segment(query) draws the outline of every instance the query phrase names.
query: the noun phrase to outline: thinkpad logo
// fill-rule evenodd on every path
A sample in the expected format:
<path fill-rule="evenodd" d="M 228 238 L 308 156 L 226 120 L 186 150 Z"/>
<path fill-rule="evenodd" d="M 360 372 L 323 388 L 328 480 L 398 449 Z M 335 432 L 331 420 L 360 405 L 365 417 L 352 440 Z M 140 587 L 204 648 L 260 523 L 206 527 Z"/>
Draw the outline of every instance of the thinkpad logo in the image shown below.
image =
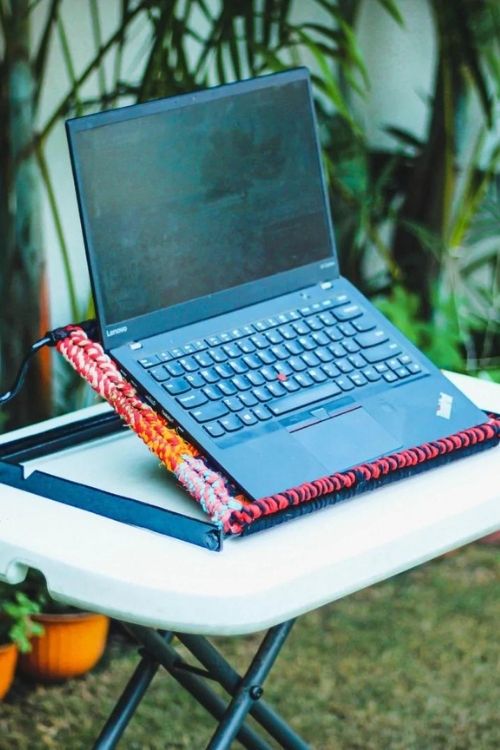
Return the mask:
<path fill-rule="evenodd" d="M 446 419 L 450 419 L 451 414 L 452 410 L 453 401 L 453 397 L 443 392 L 440 392 L 438 403 L 438 407 L 436 411 L 436 416 Z"/>

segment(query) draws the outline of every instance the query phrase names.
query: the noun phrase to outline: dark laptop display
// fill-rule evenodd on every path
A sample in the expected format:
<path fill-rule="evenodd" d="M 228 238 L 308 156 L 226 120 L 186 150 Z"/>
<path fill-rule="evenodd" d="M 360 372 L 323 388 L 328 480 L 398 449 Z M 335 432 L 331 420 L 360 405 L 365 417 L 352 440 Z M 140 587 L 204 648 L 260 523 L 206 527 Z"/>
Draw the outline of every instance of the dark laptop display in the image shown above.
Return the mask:
<path fill-rule="evenodd" d="M 150 402 L 165 413 L 252 498 L 264 497 L 397 450 L 425 443 L 482 422 L 485 417 L 347 281 L 339 276 L 319 149 L 308 71 L 295 70 L 72 120 L 67 127 L 91 277 L 104 347 Z"/>

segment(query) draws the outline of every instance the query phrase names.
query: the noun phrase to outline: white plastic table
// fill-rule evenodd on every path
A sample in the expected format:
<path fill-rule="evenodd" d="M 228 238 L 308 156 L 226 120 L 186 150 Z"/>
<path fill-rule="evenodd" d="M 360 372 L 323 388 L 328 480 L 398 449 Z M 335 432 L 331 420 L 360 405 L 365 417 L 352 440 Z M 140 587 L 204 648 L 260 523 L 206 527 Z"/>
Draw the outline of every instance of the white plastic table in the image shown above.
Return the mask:
<path fill-rule="evenodd" d="M 132 527 L 3 485 L 0 490 L 0 577 L 14 584 L 24 579 L 28 566 L 44 572 L 52 597 L 141 626 L 135 634 L 155 628 L 187 634 L 236 635 L 269 628 L 412 567 L 500 528 L 500 449 L 495 448 L 440 467 L 245 538 L 225 540 L 223 550 L 217 553 L 140 528 Z M 134 435 L 123 432 L 28 463 L 27 470 L 34 468 L 184 512 L 203 514 L 179 489 Z M 479 407 L 500 413 L 500 385 L 456 375 L 448 375 Z M 108 409 L 101 405 L 3 436 L 0 442 Z M 250 737 L 248 747 L 265 747 L 254 743 Z M 112 742 L 98 747 L 114 747 Z M 229 747 L 215 743 L 209 747 Z"/>

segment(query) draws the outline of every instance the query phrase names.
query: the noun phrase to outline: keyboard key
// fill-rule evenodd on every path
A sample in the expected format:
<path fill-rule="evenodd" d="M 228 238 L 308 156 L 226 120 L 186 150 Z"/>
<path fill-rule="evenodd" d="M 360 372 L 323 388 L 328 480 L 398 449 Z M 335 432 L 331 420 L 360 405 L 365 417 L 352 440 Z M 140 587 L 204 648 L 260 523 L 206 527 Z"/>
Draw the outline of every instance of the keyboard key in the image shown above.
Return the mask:
<path fill-rule="evenodd" d="M 267 382 L 268 381 L 272 381 L 276 380 L 277 376 L 277 372 L 275 368 L 267 365 L 260 369 L 260 372 Z"/>
<path fill-rule="evenodd" d="M 301 357 L 308 367 L 315 367 L 319 365 L 320 361 L 314 352 L 309 351 L 304 353 Z"/>
<path fill-rule="evenodd" d="M 233 369 L 235 374 L 241 374 L 246 373 L 249 369 L 243 358 L 232 360 L 229 364 L 232 369 Z"/>
<path fill-rule="evenodd" d="M 343 293 L 341 293 L 331 297 L 332 306 L 335 307 L 342 305 L 348 304 L 350 301 L 347 294 Z"/>
<path fill-rule="evenodd" d="M 226 363 L 219 364 L 215 365 L 213 369 L 216 371 L 221 378 L 227 378 L 232 377 L 235 373 L 231 364 L 226 362 Z"/>
<path fill-rule="evenodd" d="M 337 385 L 344 391 L 348 391 L 353 390 L 355 386 L 350 379 L 346 376 L 342 376 L 336 379 L 336 381 Z"/>
<path fill-rule="evenodd" d="M 221 388 L 217 385 L 206 385 L 202 390 L 209 400 L 219 400 L 224 395 L 225 395 Z"/>
<path fill-rule="evenodd" d="M 232 414 L 226 417 L 225 417 L 220 420 L 220 425 L 223 427 L 225 431 L 230 432 L 236 431 L 242 428 L 243 426 L 242 422 L 238 418 L 236 414 Z"/>
<path fill-rule="evenodd" d="M 368 349 L 364 351 L 364 356 L 370 364 L 385 360 L 400 353 L 400 346 L 395 342 L 388 342 Z"/>
<path fill-rule="evenodd" d="M 351 353 L 355 353 L 359 351 L 360 349 L 359 345 L 358 345 L 354 339 L 348 339 L 342 343 L 347 352 Z"/>
<path fill-rule="evenodd" d="M 293 370 L 297 372 L 299 372 L 306 369 L 306 365 L 302 359 L 303 358 L 296 356 L 294 356 L 290 358 L 288 363 Z"/>
<path fill-rule="evenodd" d="M 202 390 L 197 390 L 195 391 L 191 391 L 182 395 L 177 398 L 178 403 L 182 405 L 185 408 L 189 409 L 194 407 L 199 406 L 207 402 L 207 397 Z"/>
<path fill-rule="evenodd" d="M 398 357 L 399 361 L 402 365 L 407 365 L 411 363 L 411 358 L 409 355 L 405 354 L 402 355 Z"/>
<path fill-rule="evenodd" d="M 149 369 L 150 375 L 158 382 L 163 382 L 169 379 L 170 376 L 163 366 L 158 366 L 160 367 L 156 367 Z"/>
<path fill-rule="evenodd" d="M 290 340 L 296 337 L 297 334 L 291 326 L 287 324 L 288 325 L 285 325 L 281 326 L 277 329 L 285 340 Z"/>
<path fill-rule="evenodd" d="M 332 358 L 333 360 L 333 355 L 328 349 L 324 347 L 321 347 L 315 351 L 316 356 L 322 361 L 320 362 L 326 363 L 331 362 Z"/>
<path fill-rule="evenodd" d="M 307 322 L 312 331 L 318 331 L 323 329 L 324 325 L 317 315 L 310 317 Z"/>
<path fill-rule="evenodd" d="M 383 378 L 388 382 L 393 382 L 398 380 L 397 376 L 393 371 L 388 369 L 387 371 L 383 373 Z"/>
<path fill-rule="evenodd" d="M 232 381 L 227 381 L 233 383 L 235 387 L 239 390 L 247 390 L 251 388 L 251 384 L 245 375 L 237 375 L 230 380 Z"/>
<path fill-rule="evenodd" d="M 219 363 L 225 362 L 227 360 L 227 356 L 223 350 L 219 347 L 212 349 L 209 350 L 210 357 L 211 356 L 214 362 Z"/>
<path fill-rule="evenodd" d="M 361 372 L 355 372 L 348 376 L 356 386 L 360 386 L 364 385 L 368 382 L 367 380 Z"/>
<path fill-rule="evenodd" d="M 205 385 L 205 381 L 198 372 L 196 373 L 190 373 L 185 376 L 186 381 L 188 382 L 191 387 L 195 388 L 199 388 Z"/>
<path fill-rule="evenodd" d="M 282 382 L 283 387 L 285 388 L 287 392 L 294 392 L 300 389 L 300 388 L 299 384 L 292 378 L 290 378 L 285 381 Z"/>
<path fill-rule="evenodd" d="M 327 326 L 331 326 L 335 324 L 336 321 L 334 317 L 331 312 L 327 311 L 319 314 L 319 316 L 318 316 L 323 323 L 323 324 Z"/>
<path fill-rule="evenodd" d="M 224 430 L 219 423 L 216 421 L 204 425 L 204 429 L 207 431 L 209 435 L 215 438 L 222 436 L 224 434 Z"/>
<path fill-rule="evenodd" d="M 368 315 L 364 315 L 360 318 L 355 319 L 352 324 L 355 329 L 360 332 L 368 331 L 376 327 L 375 321 L 367 316 Z"/>
<path fill-rule="evenodd" d="M 177 378 L 167 383 L 163 384 L 163 388 L 172 395 L 178 395 L 189 390 L 190 390 L 190 386 L 185 378 Z"/>
<path fill-rule="evenodd" d="M 257 369 L 261 367 L 262 363 L 260 359 L 254 354 L 243 355 L 243 360 L 246 364 L 248 368 Z"/>
<path fill-rule="evenodd" d="M 191 372 L 195 371 L 200 367 L 194 358 L 190 356 L 184 357 L 179 360 L 180 365 L 183 367 L 186 372 Z"/>
<path fill-rule="evenodd" d="M 287 359 L 288 359 L 289 355 L 289 353 L 285 348 L 285 347 L 280 344 L 281 345 L 276 345 L 272 346 L 270 350 L 275 357 L 280 360 Z"/>
<path fill-rule="evenodd" d="M 257 405 L 253 410 L 253 412 L 259 421 L 266 421 L 271 418 L 271 414 L 267 407 L 263 405 Z"/>
<path fill-rule="evenodd" d="M 165 366 L 169 374 L 175 377 L 183 375 L 185 371 L 182 365 L 178 360 L 174 361 L 168 362 Z"/>
<path fill-rule="evenodd" d="M 280 397 L 286 393 L 286 391 L 282 385 L 279 381 L 275 381 L 267 383 L 267 388 L 272 395 L 276 397 Z"/>
<path fill-rule="evenodd" d="M 205 339 L 208 346 L 213 347 L 218 346 L 221 342 L 219 336 L 211 336 Z"/>
<path fill-rule="evenodd" d="M 303 348 L 299 343 L 297 340 L 293 340 L 289 341 L 285 341 L 284 345 L 291 355 L 298 355 L 302 353 L 303 352 Z"/>
<path fill-rule="evenodd" d="M 195 348 L 194 347 L 190 342 L 182 347 L 184 354 L 192 354 L 195 352 Z"/>
<path fill-rule="evenodd" d="M 246 410 L 237 414 L 242 423 L 247 426 L 256 424 L 258 420 L 256 416 L 250 410 Z"/>
<path fill-rule="evenodd" d="M 330 344 L 329 347 L 330 350 L 334 356 L 334 357 L 339 358 L 346 356 L 346 352 L 342 344 Z"/>
<path fill-rule="evenodd" d="M 333 312 L 334 315 L 338 321 L 347 321 L 353 319 L 362 315 L 363 313 L 362 309 L 356 304 L 343 305 L 345 306 L 335 308 Z"/>
<path fill-rule="evenodd" d="M 242 353 L 239 347 L 236 343 L 227 343 L 222 345 L 222 348 L 229 358 L 235 358 L 239 357 Z"/>
<path fill-rule="evenodd" d="M 388 335 L 382 329 L 378 328 L 377 329 L 364 333 L 357 334 L 355 337 L 355 341 L 363 348 L 368 348 L 384 342 L 388 340 Z"/>
<path fill-rule="evenodd" d="M 306 322 L 302 320 L 299 320 L 292 323 L 292 326 L 298 335 L 306 335 L 310 333 L 310 329 Z"/>
<path fill-rule="evenodd" d="M 238 342 L 239 347 L 243 353 L 248 354 L 254 352 L 256 348 L 254 343 L 252 342 L 250 338 L 246 338 Z"/>
<path fill-rule="evenodd" d="M 224 398 L 224 403 L 230 411 L 235 412 L 240 410 L 244 408 L 244 405 L 237 395 L 232 397 Z"/>
<path fill-rule="evenodd" d="M 396 374 L 398 378 L 402 379 L 409 376 L 410 372 L 406 367 L 402 366 L 395 370 Z"/>
<path fill-rule="evenodd" d="M 381 375 L 374 367 L 370 366 L 368 367 L 363 369 L 362 371 L 363 375 L 367 378 L 368 381 L 374 382 L 381 379 Z"/>
<path fill-rule="evenodd" d="M 270 345 L 265 337 L 265 336 L 260 333 L 258 333 L 251 336 L 250 339 L 255 346 L 259 349 L 265 349 Z"/>
<path fill-rule="evenodd" d="M 206 349 L 206 344 L 202 339 L 198 339 L 192 342 L 194 349 L 194 350 L 198 352 L 203 350 Z"/>
<path fill-rule="evenodd" d="M 353 336 L 356 332 L 356 330 L 349 321 L 345 323 L 341 323 L 337 326 L 339 330 L 344 337 L 348 337 Z"/>
<path fill-rule="evenodd" d="M 272 397 L 272 395 L 269 391 L 265 385 L 261 387 L 257 387 L 253 389 L 253 393 L 256 398 L 261 402 L 265 402 L 269 401 Z"/>
<path fill-rule="evenodd" d="M 340 371 L 336 366 L 335 364 L 331 363 L 327 364 L 325 364 L 321 366 L 321 368 L 329 378 L 334 378 L 340 375 Z"/>
<path fill-rule="evenodd" d="M 214 368 L 209 368 L 207 369 L 200 370 L 201 375 L 207 383 L 211 384 L 216 382 L 221 379 L 219 375 Z"/>
<path fill-rule="evenodd" d="M 171 350 L 171 353 L 174 358 L 178 358 L 183 356 L 184 353 L 182 348 L 178 347 Z"/>
<path fill-rule="evenodd" d="M 244 405 L 248 407 L 255 406 L 258 402 L 256 398 L 251 391 L 247 391 L 240 393 L 239 398 Z"/>
<path fill-rule="evenodd" d="M 161 362 L 167 362 L 171 360 L 172 359 L 172 355 L 167 351 L 161 351 L 156 355 Z"/>
<path fill-rule="evenodd" d="M 228 410 L 225 404 L 221 401 L 217 402 L 213 402 L 209 403 L 205 406 L 193 409 L 190 413 L 199 423 L 201 423 L 214 420 L 228 413 Z"/>
<path fill-rule="evenodd" d="M 318 346 L 325 346 L 330 343 L 330 339 L 328 335 L 323 331 L 316 331 L 311 334 L 311 336 Z"/>
<path fill-rule="evenodd" d="M 400 366 L 399 360 L 395 357 L 393 357 L 386 361 L 387 366 L 394 371 Z"/>
<path fill-rule="evenodd" d="M 206 368 L 210 367 L 214 362 L 208 351 L 204 351 L 198 353 L 194 355 L 194 358 L 201 367 Z"/>
<path fill-rule="evenodd" d="M 352 372 L 354 368 L 353 367 L 351 363 L 346 359 L 338 359 L 335 363 L 338 368 L 342 373 L 346 374 Z"/>
<path fill-rule="evenodd" d="M 422 372 L 422 368 L 421 367 L 418 363 L 413 363 L 413 362 L 408 365 L 408 368 L 411 374 L 414 374 Z"/>
<path fill-rule="evenodd" d="M 298 338 L 298 342 L 304 349 L 308 350 L 312 350 L 316 348 L 316 343 L 312 337 L 313 336 L 302 336 Z"/>
<path fill-rule="evenodd" d="M 231 396 L 237 392 L 237 389 L 231 380 L 224 380 L 219 382 L 218 387 L 223 394 L 227 396 Z"/>
<path fill-rule="evenodd" d="M 270 350 L 260 350 L 257 354 L 261 360 L 263 364 L 267 365 L 272 364 L 276 361 L 276 357 L 274 356 Z"/>
<path fill-rule="evenodd" d="M 386 372 L 388 369 L 387 365 L 385 363 L 381 362 L 374 365 L 375 370 L 380 373 Z"/>
<path fill-rule="evenodd" d="M 264 377 L 262 375 L 259 371 L 253 370 L 255 371 L 252 371 L 248 372 L 246 376 L 251 383 L 251 384 L 255 386 L 259 386 L 263 384 L 265 381 Z"/>
<path fill-rule="evenodd" d="M 266 336 L 270 344 L 278 344 L 282 343 L 283 339 L 283 338 L 277 329 L 273 329 L 273 330 L 266 332 Z"/>
<path fill-rule="evenodd" d="M 284 397 L 268 407 L 275 416 L 278 416 L 298 408 L 302 408 L 318 401 L 338 395 L 342 391 L 336 383 L 329 383 L 309 389 L 300 391 L 292 395 Z"/>
<path fill-rule="evenodd" d="M 349 363 L 350 362 L 356 369 L 360 369 L 366 365 L 366 360 L 359 354 L 352 354 L 348 356 Z"/>
<path fill-rule="evenodd" d="M 295 375 L 294 377 L 296 381 L 301 387 L 306 388 L 312 385 L 314 381 L 312 379 L 307 372 L 303 372 Z"/>
<path fill-rule="evenodd" d="M 330 340 L 335 343 L 340 341 L 344 338 L 340 332 L 337 327 L 331 327 L 326 330 L 326 332 Z"/>
<path fill-rule="evenodd" d="M 309 369 L 308 373 L 311 378 L 316 382 L 319 383 L 324 382 L 327 378 L 327 377 L 321 369 L 314 367 L 310 369 Z"/>

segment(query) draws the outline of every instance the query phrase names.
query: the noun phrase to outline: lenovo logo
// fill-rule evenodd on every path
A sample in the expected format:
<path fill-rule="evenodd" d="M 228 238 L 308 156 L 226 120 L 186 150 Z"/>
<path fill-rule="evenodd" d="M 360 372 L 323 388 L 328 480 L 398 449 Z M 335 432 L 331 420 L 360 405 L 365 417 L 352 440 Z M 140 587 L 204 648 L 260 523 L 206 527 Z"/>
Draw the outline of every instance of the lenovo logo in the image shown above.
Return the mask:
<path fill-rule="evenodd" d="M 127 326 L 123 326 L 115 328 L 106 331 L 106 337 L 110 337 L 127 332 L 128 328 Z"/>

